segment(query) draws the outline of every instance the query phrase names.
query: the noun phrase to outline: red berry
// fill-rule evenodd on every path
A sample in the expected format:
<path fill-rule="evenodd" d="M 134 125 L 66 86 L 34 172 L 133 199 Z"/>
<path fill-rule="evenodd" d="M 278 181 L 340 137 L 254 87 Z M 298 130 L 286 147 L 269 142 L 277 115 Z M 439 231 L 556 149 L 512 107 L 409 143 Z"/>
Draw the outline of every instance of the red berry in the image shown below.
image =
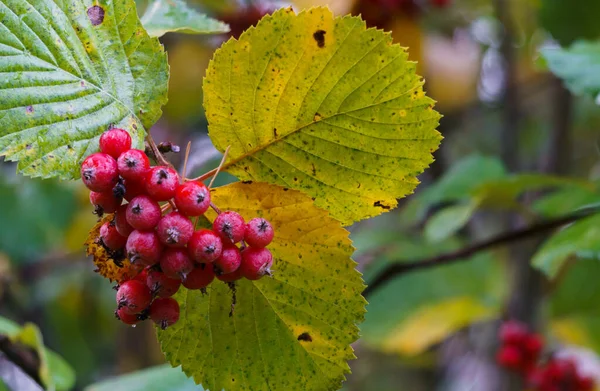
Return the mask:
<path fill-rule="evenodd" d="M 166 201 L 174 197 L 176 192 L 177 187 L 179 184 L 179 177 L 176 171 L 169 167 L 163 166 L 158 166 L 150 169 L 146 178 L 146 190 L 151 197 L 157 201 Z"/>
<path fill-rule="evenodd" d="M 148 269 L 144 268 L 146 269 L 141 270 L 137 275 L 132 278 L 131 279 L 143 282 L 144 283 L 146 283 L 148 273 Z"/>
<path fill-rule="evenodd" d="M 513 320 L 509 320 L 504 322 L 500 328 L 499 335 L 501 341 L 505 344 L 511 344 L 520 345 L 524 343 L 529 333 L 526 325 L 520 322 Z"/>
<path fill-rule="evenodd" d="M 510 345 L 506 345 L 501 348 L 496 357 L 498 364 L 504 367 L 515 370 L 521 369 L 524 362 L 522 353 L 518 347 Z"/>
<path fill-rule="evenodd" d="M 95 213 L 101 216 L 105 213 L 114 213 L 119 206 L 120 206 L 122 201 L 122 197 L 115 197 L 113 191 L 103 192 L 97 192 L 91 191 L 89 196 L 90 202 L 95 208 Z"/>
<path fill-rule="evenodd" d="M 116 159 L 125 151 L 130 150 L 132 142 L 131 137 L 128 132 L 122 129 L 114 128 L 104 132 L 101 136 L 99 141 L 100 151 L 111 156 Z"/>
<path fill-rule="evenodd" d="M 174 200 L 178 210 L 182 213 L 188 216 L 199 216 L 205 213 L 209 208 L 211 200 L 209 190 L 203 182 L 192 181 L 191 182 L 187 182 L 178 186 L 175 193 Z"/>
<path fill-rule="evenodd" d="M 194 269 L 194 264 L 185 249 L 177 248 L 167 248 L 164 252 L 160 260 L 160 265 L 164 274 L 170 278 L 184 280 L 189 273 Z"/>
<path fill-rule="evenodd" d="M 148 196 L 144 195 L 141 195 L 134 198 L 127 206 L 126 217 L 127 221 L 134 229 L 144 231 L 154 229 L 160 220 L 161 218 L 161 209 L 158 203 Z"/>
<path fill-rule="evenodd" d="M 216 275 L 217 274 L 226 274 L 231 273 L 235 271 L 240 267 L 241 261 L 241 255 L 240 251 L 238 247 L 234 245 L 228 245 L 223 247 L 222 254 L 218 259 L 213 262 Z"/>
<path fill-rule="evenodd" d="M 232 211 L 227 211 L 219 214 L 213 223 L 213 231 L 215 232 L 220 236 L 224 243 L 234 244 L 239 242 L 244 239 L 245 227 L 245 223 L 243 217 L 237 213 Z"/>
<path fill-rule="evenodd" d="M 543 338 L 538 334 L 530 334 L 525 338 L 523 347 L 528 357 L 532 360 L 536 360 L 542 350 L 544 343 Z"/>
<path fill-rule="evenodd" d="M 188 274 L 183 282 L 183 286 L 187 288 L 192 290 L 205 288 L 214 280 L 215 275 L 212 264 L 199 264 Z"/>
<path fill-rule="evenodd" d="M 126 247 L 127 256 L 132 263 L 137 264 L 141 264 L 146 266 L 150 266 L 159 262 L 162 250 L 162 246 L 155 232 L 151 231 L 147 231 L 147 232 L 135 230 L 129 236 L 127 240 Z"/>
<path fill-rule="evenodd" d="M 125 189 L 124 198 L 129 202 L 136 197 L 140 195 L 147 195 L 145 183 L 143 182 L 143 178 L 140 180 L 126 180 L 122 183 Z"/>
<path fill-rule="evenodd" d="M 124 312 L 130 314 L 135 314 L 139 313 L 148 307 L 152 299 L 150 289 L 142 282 L 134 280 L 131 280 L 121 283 L 118 289 L 116 298 L 119 309 L 123 309 Z"/>
<path fill-rule="evenodd" d="M 126 237 L 130 235 L 130 234 L 134 229 L 127 221 L 126 216 L 127 204 L 118 207 L 115 213 L 115 226 L 117 230 L 121 235 Z"/>
<path fill-rule="evenodd" d="M 593 377 L 587 376 L 582 376 L 580 375 L 577 380 L 577 391 L 593 391 L 595 386 L 595 381 Z"/>
<path fill-rule="evenodd" d="M 109 249 L 114 251 L 124 248 L 128 238 L 119 234 L 113 222 L 105 222 L 101 227 L 99 232 L 100 234 L 100 239 L 102 244 Z"/>
<path fill-rule="evenodd" d="M 249 246 L 257 248 L 263 248 L 270 244 L 274 236 L 274 231 L 272 225 L 266 220 L 262 218 L 254 218 L 247 223 L 245 229 L 244 240 Z"/>
<path fill-rule="evenodd" d="M 150 318 L 164 330 L 169 326 L 173 325 L 179 320 L 180 310 L 179 305 L 175 299 L 168 297 L 170 298 L 159 298 L 155 299 L 150 308 L 149 314 Z"/>
<path fill-rule="evenodd" d="M 451 2 L 451 0 L 430 0 L 432 5 L 436 7 L 443 8 L 449 6 Z"/>
<path fill-rule="evenodd" d="M 257 280 L 261 278 L 265 275 L 270 275 L 270 268 L 272 265 L 272 253 L 266 248 L 259 249 L 251 247 L 247 247 L 241 252 L 242 260 L 240 267 L 243 276 L 250 280 Z"/>
<path fill-rule="evenodd" d="M 172 247 L 184 247 L 190 239 L 194 231 L 194 226 L 190 219 L 178 212 L 172 212 L 162 217 L 157 226 L 157 233 L 162 243 Z"/>
<path fill-rule="evenodd" d="M 236 281 L 244 277 L 242 274 L 241 267 L 235 271 L 231 273 L 218 275 L 215 277 L 221 281 L 228 283 Z"/>
<path fill-rule="evenodd" d="M 147 173 L 150 169 L 150 162 L 148 157 L 143 151 L 135 149 L 129 149 L 120 154 L 117 161 L 119 174 L 126 180 L 139 181 L 143 181 Z"/>
<path fill-rule="evenodd" d="M 177 279 L 173 279 L 168 277 L 163 273 L 155 270 L 152 270 L 147 273 L 147 276 L 145 282 L 151 290 L 153 294 L 159 297 L 169 297 L 175 294 L 178 290 L 181 284 L 181 281 Z"/>
<path fill-rule="evenodd" d="M 219 236 L 212 231 L 207 229 L 202 229 L 194 232 L 188 243 L 188 247 L 189 253 L 193 260 L 199 263 L 206 263 L 213 262 L 221 256 L 223 245 Z"/>
<path fill-rule="evenodd" d="M 125 311 L 125 307 L 122 307 L 115 310 L 115 317 L 119 320 L 125 324 L 130 325 L 134 325 L 142 321 L 138 318 L 137 314 L 130 314 L 126 312 Z"/>
<path fill-rule="evenodd" d="M 101 153 L 94 153 L 86 158 L 82 163 L 80 171 L 82 180 L 88 189 L 97 192 L 105 192 L 112 191 L 112 189 L 118 181 L 118 173 L 116 161 L 109 155 Z"/>

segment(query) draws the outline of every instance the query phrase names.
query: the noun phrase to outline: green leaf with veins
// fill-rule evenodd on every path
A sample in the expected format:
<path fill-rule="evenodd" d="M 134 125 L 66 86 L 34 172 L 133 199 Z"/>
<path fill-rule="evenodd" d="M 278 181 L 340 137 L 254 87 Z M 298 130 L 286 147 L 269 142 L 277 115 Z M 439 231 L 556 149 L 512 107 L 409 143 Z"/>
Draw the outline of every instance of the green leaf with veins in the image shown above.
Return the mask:
<path fill-rule="evenodd" d="M 77 0 L 66 2 L 55 0 L 0 0 L 0 80 L 0 155 L 12 161 L 19 161 L 18 169 L 26 175 L 70 179 L 79 177 L 78 165 L 88 154 L 97 151 L 98 136 L 112 124 L 127 130 L 132 134 L 134 147 L 141 148 L 146 130 L 161 116 L 161 106 L 167 101 L 168 67 L 166 55 L 158 39 L 149 37 L 139 21 L 134 0 Z"/>

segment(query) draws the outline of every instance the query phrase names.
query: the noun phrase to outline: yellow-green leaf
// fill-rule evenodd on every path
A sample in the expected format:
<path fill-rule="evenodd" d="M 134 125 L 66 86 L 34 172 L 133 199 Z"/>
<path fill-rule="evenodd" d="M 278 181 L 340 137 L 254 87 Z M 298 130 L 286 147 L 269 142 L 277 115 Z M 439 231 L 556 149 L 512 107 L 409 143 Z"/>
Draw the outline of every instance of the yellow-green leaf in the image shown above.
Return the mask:
<path fill-rule="evenodd" d="M 242 179 L 268 182 L 300 190 L 314 198 L 316 205 L 327 210 L 345 225 L 393 209 L 397 203 L 396 199 L 412 192 L 418 183 L 417 176 L 433 161 L 431 153 L 438 147 L 441 137 L 435 129 L 441 116 L 433 110 L 433 100 L 424 95 L 422 79 L 415 73 L 415 63 L 407 60 L 408 55 L 404 48 L 393 44 L 390 34 L 374 29 L 368 29 L 359 17 L 334 17 L 327 8 L 314 8 L 297 14 L 290 9 L 282 9 L 262 19 L 256 28 L 249 29 L 237 40 L 231 39 L 216 52 L 209 66 L 204 84 L 205 104 L 211 138 L 218 149 L 222 151 L 231 146 L 225 169 Z"/>
<path fill-rule="evenodd" d="M 181 365 L 185 373 L 208 390 L 249 390 L 322 391 L 339 389 L 345 373 L 350 372 L 346 361 L 355 358 L 350 344 L 358 338 L 358 323 L 363 320 L 365 302 L 361 295 L 364 285 L 350 257 L 353 250 L 347 231 L 324 211 L 315 207 L 311 199 L 300 192 L 262 183 L 246 184 L 240 182 L 215 189 L 212 194 L 213 202 L 221 208 L 238 211 L 246 220 L 259 215 L 271 221 L 276 233 L 273 243 L 269 247 L 274 256 L 273 277 L 255 281 L 243 280 L 236 282 L 236 302 L 233 316 L 229 316 L 232 302 L 232 292 L 226 284 L 216 280 L 209 286 L 207 296 L 198 291 L 182 290 L 175 296 L 182 308 L 179 322 L 158 334 L 162 349 L 172 365 Z M 210 221 L 216 216 L 208 213 Z"/>

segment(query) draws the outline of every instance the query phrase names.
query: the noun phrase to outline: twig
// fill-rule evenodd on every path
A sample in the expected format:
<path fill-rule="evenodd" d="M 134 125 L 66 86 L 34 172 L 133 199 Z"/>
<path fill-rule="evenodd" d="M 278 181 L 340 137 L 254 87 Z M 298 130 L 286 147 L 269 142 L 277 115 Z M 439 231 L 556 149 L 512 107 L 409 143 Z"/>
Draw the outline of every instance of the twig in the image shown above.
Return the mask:
<path fill-rule="evenodd" d="M 149 132 L 147 136 L 146 135 L 146 140 L 152 151 L 158 163 L 162 165 L 172 167 L 171 163 L 167 161 L 157 147 L 156 144 L 150 134 Z"/>
<path fill-rule="evenodd" d="M 191 147 L 191 142 L 188 142 L 188 143 L 186 147 L 185 156 L 184 158 L 183 169 L 181 173 L 181 176 L 183 179 L 184 182 L 186 177 L 187 171 L 187 165 L 190 151 Z"/>
<path fill-rule="evenodd" d="M 211 201 L 210 206 L 217 214 L 221 214 L 221 210 L 213 203 Z"/>
<path fill-rule="evenodd" d="M 485 241 L 457 250 L 419 261 L 404 262 L 400 262 L 390 265 L 380 272 L 363 292 L 364 297 L 368 296 L 391 279 L 411 271 L 420 270 L 465 261 L 477 253 L 499 246 L 522 240 L 560 227 L 600 212 L 600 206 L 596 206 L 589 208 L 580 210 L 572 214 L 552 220 L 544 221 L 522 229 L 504 233 Z"/>
<path fill-rule="evenodd" d="M 216 170 L 214 175 L 211 180 L 208 187 L 210 189 L 212 186 L 214 181 L 219 173 L 221 169 L 224 164 L 230 149 L 230 146 L 228 146 L 225 151 L 220 163 Z"/>
<path fill-rule="evenodd" d="M 228 146 L 218 167 L 207 172 L 198 177 L 191 179 L 187 179 L 187 181 L 203 181 L 211 177 L 213 177 L 217 175 L 222 167 L 224 166 L 224 163 L 230 148 L 230 146 Z M 239 160 L 239 158 L 235 160 Z"/>
<path fill-rule="evenodd" d="M 14 344 L 6 335 L 0 335 L 0 351 L 13 363 L 23 370 L 30 378 L 43 387 L 45 387 L 41 379 L 39 372 L 40 361 L 36 353 L 19 344 Z"/>

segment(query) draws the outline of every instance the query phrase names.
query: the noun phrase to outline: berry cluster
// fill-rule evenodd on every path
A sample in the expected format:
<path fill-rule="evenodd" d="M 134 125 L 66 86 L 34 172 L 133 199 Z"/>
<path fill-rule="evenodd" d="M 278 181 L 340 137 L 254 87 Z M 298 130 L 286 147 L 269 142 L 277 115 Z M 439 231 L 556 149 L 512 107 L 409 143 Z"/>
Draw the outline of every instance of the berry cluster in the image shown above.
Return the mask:
<path fill-rule="evenodd" d="M 579 373 L 575 364 L 572 360 L 551 357 L 541 364 L 540 359 L 544 344 L 542 337 L 538 334 L 530 332 L 526 325 L 514 320 L 508 320 L 501 326 L 499 334 L 501 345 L 496 357 L 498 364 L 520 374 L 526 378 L 529 388 L 533 391 L 590 391 L 594 389 L 594 380 Z"/>
<path fill-rule="evenodd" d="M 95 214 L 114 213 L 112 219 L 101 226 L 98 241 L 106 250 L 117 265 L 127 257 L 138 273 L 134 278 L 121 282 L 117 289 L 117 318 L 130 326 L 149 317 L 164 329 L 178 321 L 179 305 L 171 296 L 177 292 L 181 285 L 188 289 L 204 289 L 216 278 L 229 284 L 241 278 L 256 280 L 271 273 L 272 255 L 265 247 L 273 240 L 274 230 L 270 223 L 262 218 L 255 218 L 246 223 L 241 215 L 232 211 L 222 212 L 211 203 L 210 191 L 203 182 L 182 180 L 174 169 L 166 165 L 151 166 L 149 157 L 144 151 L 131 149 L 131 137 L 125 130 L 114 128 L 104 132 L 100 138 L 100 152 L 88 156 L 81 165 L 81 178 L 90 191 L 90 201 L 95 206 Z M 211 229 L 196 229 L 190 218 L 202 216 L 212 206 L 218 213 Z"/>

